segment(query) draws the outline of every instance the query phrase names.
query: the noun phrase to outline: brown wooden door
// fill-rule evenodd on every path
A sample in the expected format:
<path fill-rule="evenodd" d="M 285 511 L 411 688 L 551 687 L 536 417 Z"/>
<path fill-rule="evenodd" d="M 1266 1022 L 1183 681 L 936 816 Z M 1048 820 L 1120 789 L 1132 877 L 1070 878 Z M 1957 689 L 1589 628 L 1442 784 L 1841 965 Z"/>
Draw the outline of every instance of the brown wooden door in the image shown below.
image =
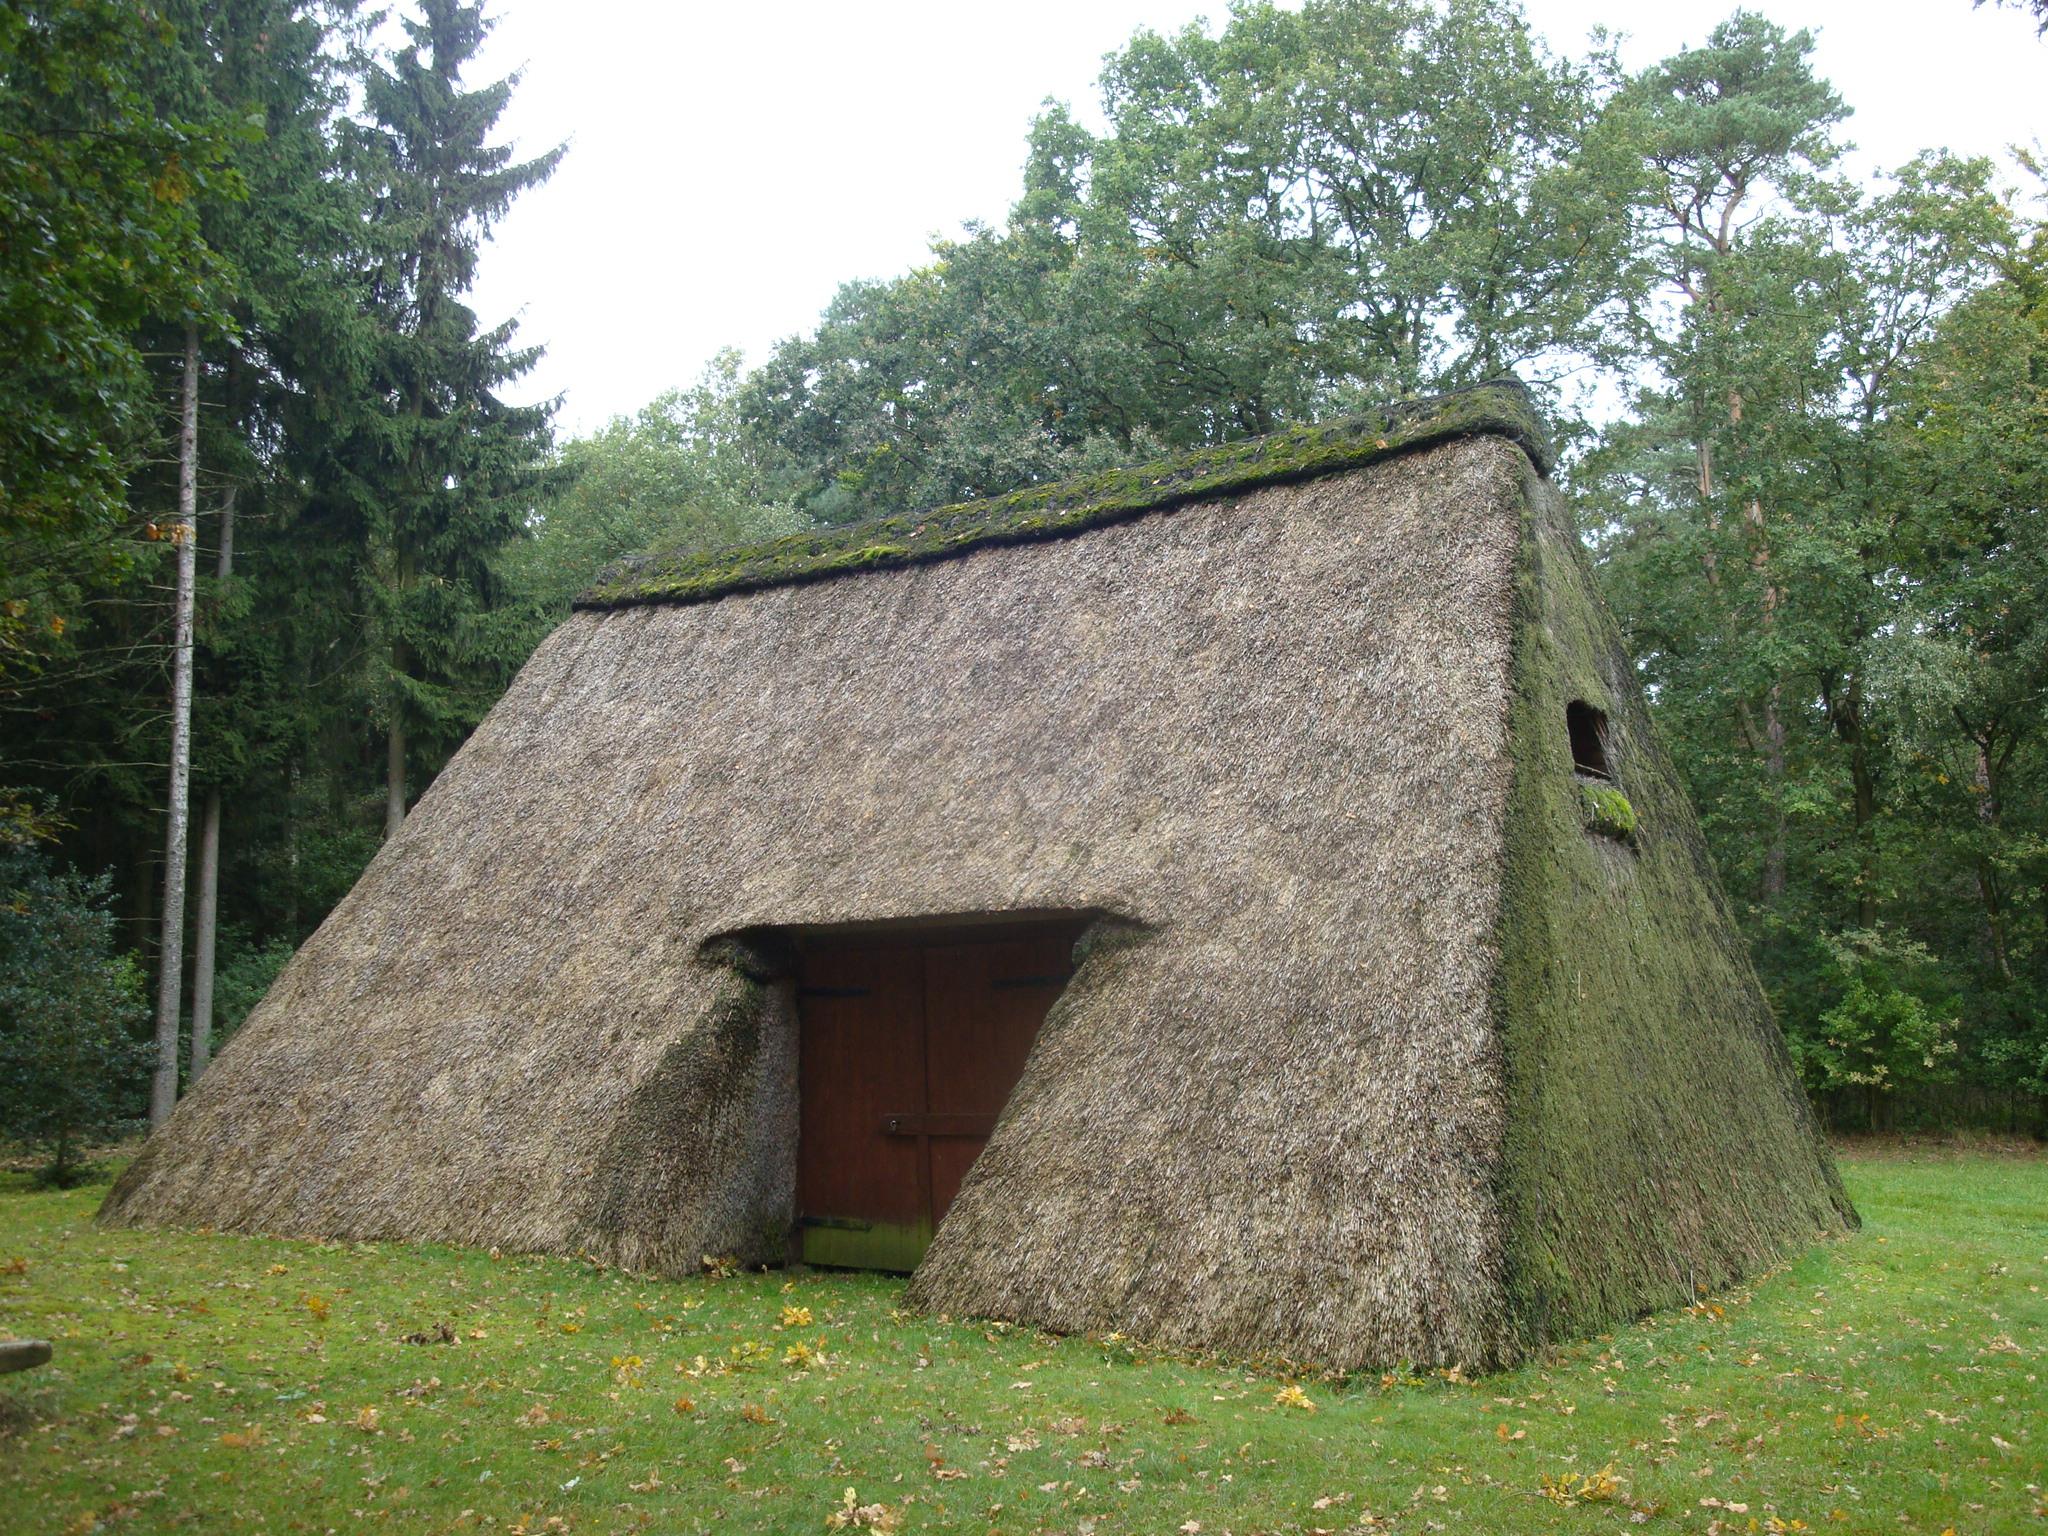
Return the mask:
<path fill-rule="evenodd" d="M 914 1268 L 992 1130 L 1022 1070 L 1045 1014 L 1067 980 L 1078 923 L 989 932 L 957 929 L 922 934 L 806 943 L 799 994 L 801 1019 L 801 1118 L 797 1195 L 803 1257 L 807 1262 L 904 1271 Z"/>

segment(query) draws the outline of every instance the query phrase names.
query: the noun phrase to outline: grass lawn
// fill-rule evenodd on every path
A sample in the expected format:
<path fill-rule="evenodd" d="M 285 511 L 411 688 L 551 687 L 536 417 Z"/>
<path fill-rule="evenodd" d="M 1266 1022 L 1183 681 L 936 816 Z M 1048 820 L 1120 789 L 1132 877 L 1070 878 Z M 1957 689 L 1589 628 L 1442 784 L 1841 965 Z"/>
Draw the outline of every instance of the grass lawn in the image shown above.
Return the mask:
<path fill-rule="evenodd" d="M 54 1341 L 53 1366 L 0 1380 L 0 1532 L 167 1531 L 902 1531 L 1122 1533 L 1655 1531 L 2046 1532 L 2048 1159 L 2034 1153 L 1867 1147 L 1847 1150 L 1843 1170 L 1867 1225 L 1736 1292 L 1554 1350 L 1538 1364 L 1476 1382 L 1442 1375 L 1333 1380 L 1157 1354 L 1118 1338 L 1069 1338 L 898 1312 L 898 1282 L 870 1275 L 769 1273 L 670 1281 L 556 1261 L 432 1247 L 321 1244 L 188 1231 L 101 1233 L 90 1222 L 104 1186 L 58 1195 L 0 1183 L 0 1329 Z"/>

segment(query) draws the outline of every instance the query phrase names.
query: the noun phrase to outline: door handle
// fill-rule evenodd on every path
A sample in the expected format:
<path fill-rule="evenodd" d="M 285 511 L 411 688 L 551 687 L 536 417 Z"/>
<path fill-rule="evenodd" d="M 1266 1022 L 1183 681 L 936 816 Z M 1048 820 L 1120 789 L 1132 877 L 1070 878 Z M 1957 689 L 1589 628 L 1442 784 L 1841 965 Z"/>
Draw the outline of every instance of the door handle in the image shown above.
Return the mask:
<path fill-rule="evenodd" d="M 884 1134 L 900 1136 L 977 1137 L 984 1139 L 992 1135 L 997 1116 L 993 1114 L 955 1114 L 907 1112 L 885 1115 L 881 1121 Z"/>

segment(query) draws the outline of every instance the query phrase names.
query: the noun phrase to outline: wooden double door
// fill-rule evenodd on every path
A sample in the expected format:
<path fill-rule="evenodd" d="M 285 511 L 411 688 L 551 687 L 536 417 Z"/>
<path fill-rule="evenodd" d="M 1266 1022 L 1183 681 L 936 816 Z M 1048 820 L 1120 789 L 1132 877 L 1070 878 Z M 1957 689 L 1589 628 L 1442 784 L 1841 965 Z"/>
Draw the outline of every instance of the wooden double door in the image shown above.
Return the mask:
<path fill-rule="evenodd" d="M 1065 922 L 809 939 L 800 944 L 800 1123 L 797 1206 L 802 1258 L 811 1263 L 909 1272 L 916 1266 L 1015 1087 L 1045 1015 L 1070 976 L 1072 947 L 1084 923 Z"/>

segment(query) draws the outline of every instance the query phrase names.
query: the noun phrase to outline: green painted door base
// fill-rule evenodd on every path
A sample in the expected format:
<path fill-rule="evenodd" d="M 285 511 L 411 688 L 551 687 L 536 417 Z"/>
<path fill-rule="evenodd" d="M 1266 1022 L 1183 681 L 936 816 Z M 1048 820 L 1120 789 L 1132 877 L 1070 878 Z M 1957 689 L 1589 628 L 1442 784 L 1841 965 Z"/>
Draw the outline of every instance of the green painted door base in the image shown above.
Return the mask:
<path fill-rule="evenodd" d="M 914 1271 L 932 1242 L 933 1228 L 929 1222 L 902 1225 L 824 1218 L 833 1224 L 803 1225 L 801 1229 L 802 1260 L 808 1264 L 906 1273 Z"/>

